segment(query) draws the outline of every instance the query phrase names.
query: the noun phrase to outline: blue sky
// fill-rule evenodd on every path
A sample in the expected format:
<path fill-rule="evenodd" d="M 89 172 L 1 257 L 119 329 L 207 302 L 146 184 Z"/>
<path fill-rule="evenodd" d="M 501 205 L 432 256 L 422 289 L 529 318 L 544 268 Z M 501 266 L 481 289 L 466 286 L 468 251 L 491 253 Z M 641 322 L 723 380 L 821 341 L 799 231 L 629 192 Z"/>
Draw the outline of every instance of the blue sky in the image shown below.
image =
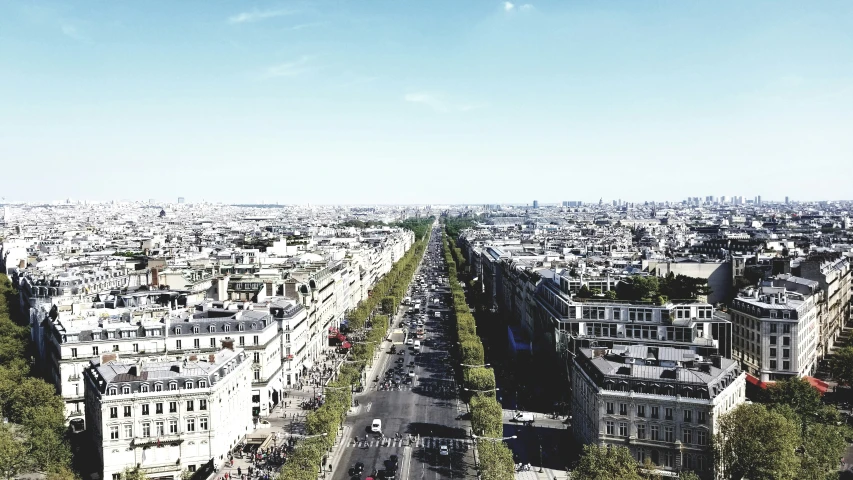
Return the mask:
<path fill-rule="evenodd" d="M 301 203 L 483 203 L 610 199 L 669 200 L 708 195 L 761 195 L 766 199 L 853 199 L 853 1 L 580 1 L 385 0 L 289 2 L 185 1 L 141 2 L 0 2 L 0 159 L 5 179 L 2 197 L 28 201 L 61 199 L 137 199 Z"/>

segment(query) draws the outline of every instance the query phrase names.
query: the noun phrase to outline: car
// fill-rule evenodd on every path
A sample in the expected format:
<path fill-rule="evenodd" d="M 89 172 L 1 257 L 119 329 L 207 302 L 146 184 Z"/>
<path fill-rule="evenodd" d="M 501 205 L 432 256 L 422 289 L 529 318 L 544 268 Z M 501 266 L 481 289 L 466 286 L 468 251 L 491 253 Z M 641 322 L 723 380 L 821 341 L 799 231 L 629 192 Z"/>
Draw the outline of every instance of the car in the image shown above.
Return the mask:
<path fill-rule="evenodd" d="M 443 456 L 445 456 L 449 455 L 449 450 L 447 445 L 441 445 L 439 450 L 439 454 Z"/>
<path fill-rule="evenodd" d="M 405 359 L 403 358 L 398 358 L 396 361 L 396 363 L 400 363 L 401 364 L 405 362 Z"/>
<path fill-rule="evenodd" d="M 415 376 L 415 371 L 414 369 L 410 369 L 408 374 L 410 378 Z"/>
<path fill-rule="evenodd" d="M 354 466 L 354 467 L 358 473 L 359 474 L 363 473 L 364 469 L 364 464 L 361 462 L 357 462 Z"/>
<path fill-rule="evenodd" d="M 403 350 L 399 350 L 397 354 L 400 355 L 405 355 L 405 351 Z"/>
<path fill-rule="evenodd" d="M 399 465 L 399 460 L 398 455 L 394 454 L 396 455 L 391 455 L 389 461 L 392 464 L 396 467 Z"/>
<path fill-rule="evenodd" d="M 406 345 L 412 345 L 414 344 L 414 340 L 411 338 L 410 338 L 406 340 Z"/>
<path fill-rule="evenodd" d="M 382 424 L 382 423 L 380 419 L 375 419 L 372 421 L 371 428 L 371 432 L 372 432 L 376 433 L 381 432 Z"/>

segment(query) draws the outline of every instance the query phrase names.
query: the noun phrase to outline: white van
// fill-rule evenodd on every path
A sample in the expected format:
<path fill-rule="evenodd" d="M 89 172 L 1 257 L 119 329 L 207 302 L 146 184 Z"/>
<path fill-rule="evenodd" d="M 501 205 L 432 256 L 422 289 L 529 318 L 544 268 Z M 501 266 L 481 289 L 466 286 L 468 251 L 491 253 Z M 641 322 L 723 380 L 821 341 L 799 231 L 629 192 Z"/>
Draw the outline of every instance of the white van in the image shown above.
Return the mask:
<path fill-rule="evenodd" d="M 377 433 L 381 432 L 382 423 L 380 419 L 374 419 L 371 426 L 371 431 Z"/>
<path fill-rule="evenodd" d="M 414 351 L 419 353 L 421 344 L 419 340 L 415 340 L 414 343 Z"/>

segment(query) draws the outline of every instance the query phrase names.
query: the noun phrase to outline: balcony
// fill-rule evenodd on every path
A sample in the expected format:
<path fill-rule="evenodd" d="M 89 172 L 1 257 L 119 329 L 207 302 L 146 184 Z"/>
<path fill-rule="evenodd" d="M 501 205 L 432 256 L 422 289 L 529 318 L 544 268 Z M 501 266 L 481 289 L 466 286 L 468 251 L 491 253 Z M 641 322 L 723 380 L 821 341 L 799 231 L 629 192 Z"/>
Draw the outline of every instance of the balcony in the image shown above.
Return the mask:
<path fill-rule="evenodd" d="M 161 445 L 180 445 L 185 440 L 178 435 L 167 435 L 169 436 L 151 437 L 137 437 L 132 440 L 131 445 L 133 447 L 160 446 Z"/>

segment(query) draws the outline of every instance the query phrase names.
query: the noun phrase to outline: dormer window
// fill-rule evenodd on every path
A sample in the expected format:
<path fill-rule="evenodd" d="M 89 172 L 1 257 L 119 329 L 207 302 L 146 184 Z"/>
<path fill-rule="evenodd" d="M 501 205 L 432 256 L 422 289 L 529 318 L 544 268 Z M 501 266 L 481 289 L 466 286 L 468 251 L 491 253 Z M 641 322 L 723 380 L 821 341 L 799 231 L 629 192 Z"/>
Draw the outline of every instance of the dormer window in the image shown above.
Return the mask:
<path fill-rule="evenodd" d="M 257 325 L 256 323 L 252 323 L 251 326 L 251 327 L 253 330 L 257 329 Z"/>
<path fill-rule="evenodd" d="M 193 329 L 193 333 L 197 334 L 200 333 L 200 328 L 198 326 L 194 326 Z"/>
<path fill-rule="evenodd" d="M 178 384 L 175 382 L 171 382 L 169 385 L 169 389 L 170 391 L 174 391 L 178 390 Z"/>
<path fill-rule="evenodd" d="M 212 325 L 208 327 L 208 329 L 210 333 L 214 333 L 216 330 L 214 325 Z"/>
<path fill-rule="evenodd" d="M 240 323 L 239 325 L 238 323 L 238 331 L 244 331 L 244 324 Z M 254 328 L 254 325 L 253 326 Z"/>
<path fill-rule="evenodd" d="M 149 391 L 149 387 L 147 384 L 143 384 L 140 388 L 140 392 L 144 393 L 148 393 Z"/>
<path fill-rule="evenodd" d="M 191 382 L 186 382 L 185 384 L 185 388 L 188 389 L 192 389 L 193 387 L 193 383 Z"/>
<path fill-rule="evenodd" d="M 130 386 L 123 386 L 122 389 L 122 394 L 129 394 L 131 393 L 131 389 Z"/>
<path fill-rule="evenodd" d="M 117 395 L 118 389 L 114 387 L 113 387 L 109 389 L 108 394 L 111 395 Z"/>
<path fill-rule="evenodd" d="M 206 388 L 207 386 L 207 382 L 205 381 L 200 381 L 199 384 L 199 388 Z"/>
<path fill-rule="evenodd" d="M 175 333 L 177 334 L 181 334 L 181 327 L 176 327 L 175 329 Z"/>
<path fill-rule="evenodd" d="M 157 392 L 161 392 L 163 389 L 163 385 L 159 383 L 158 383 L 154 385 L 154 391 Z"/>
<path fill-rule="evenodd" d="M 225 324 L 224 326 L 224 330 L 225 332 L 229 332 L 230 330 L 230 324 Z"/>

